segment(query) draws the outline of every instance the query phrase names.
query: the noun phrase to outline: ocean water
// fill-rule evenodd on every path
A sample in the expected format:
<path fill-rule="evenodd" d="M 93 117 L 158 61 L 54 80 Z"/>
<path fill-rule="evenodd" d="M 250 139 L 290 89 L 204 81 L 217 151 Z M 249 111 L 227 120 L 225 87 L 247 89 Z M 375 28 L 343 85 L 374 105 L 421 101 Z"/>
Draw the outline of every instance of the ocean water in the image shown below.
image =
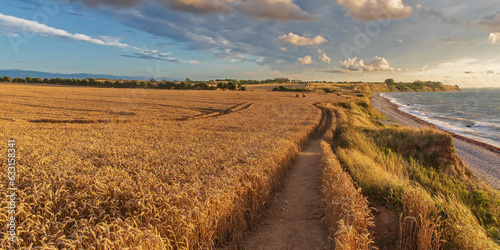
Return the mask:
<path fill-rule="evenodd" d="M 500 88 L 489 88 L 487 89 L 464 89 L 460 92 L 456 92 L 402 93 L 397 92 L 389 93 L 382 93 L 381 95 L 398 106 L 401 111 L 408 113 L 445 130 L 453 132 L 472 139 L 486 143 L 500 148 Z"/>

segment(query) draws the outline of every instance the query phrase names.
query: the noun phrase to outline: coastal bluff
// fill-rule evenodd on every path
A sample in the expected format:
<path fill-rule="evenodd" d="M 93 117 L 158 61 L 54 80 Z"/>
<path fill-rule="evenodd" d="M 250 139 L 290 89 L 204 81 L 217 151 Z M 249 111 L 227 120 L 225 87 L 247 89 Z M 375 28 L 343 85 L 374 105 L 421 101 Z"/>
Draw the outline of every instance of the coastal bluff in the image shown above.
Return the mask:
<path fill-rule="evenodd" d="M 420 81 L 416 81 L 412 83 L 393 83 L 389 82 L 381 83 L 373 83 L 369 84 L 370 89 L 373 93 L 378 92 L 450 92 L 461 91 L 460 87 L 456 85 L 445 85 L 440 82 Z"/>

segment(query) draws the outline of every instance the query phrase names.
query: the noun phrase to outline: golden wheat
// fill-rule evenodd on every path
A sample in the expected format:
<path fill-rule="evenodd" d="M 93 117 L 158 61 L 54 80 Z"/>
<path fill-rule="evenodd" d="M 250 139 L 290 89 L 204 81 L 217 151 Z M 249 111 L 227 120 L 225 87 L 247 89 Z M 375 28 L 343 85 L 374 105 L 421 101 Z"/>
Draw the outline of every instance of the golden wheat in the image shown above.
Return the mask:
<path fill-rule="evenodd" d="M 329 96 L 310 93 L 306 98 L 298 99 L 291 93 L 202 91 L 182 91 L 28 86 L 2 84 L 0 90 L 1 99 L 0 140 L 2 153 L 9 138 L 15 139 L 17 147 L 17 183 L 19 202 L 16 215 L 19 240 L 15 247 L 23 248 L 112 249 L 132 248 L 145 249 L 207 249 L 237 241 L 246 227 L 258 218 L 258 214 L 278 185 L 286 167 L 319 122 L 322 112 L 311 103 L 328 100 Z M 7 200 L 4 194 L 0 204 L 2 223 L 7 216 Z M 11 246 L 4 236 L 0 246 L 4 248 Z M 0 187 L 4 191 L 7 185 L 2 180 Z M 7 162 L 2 157 L 2 170 Z"/>

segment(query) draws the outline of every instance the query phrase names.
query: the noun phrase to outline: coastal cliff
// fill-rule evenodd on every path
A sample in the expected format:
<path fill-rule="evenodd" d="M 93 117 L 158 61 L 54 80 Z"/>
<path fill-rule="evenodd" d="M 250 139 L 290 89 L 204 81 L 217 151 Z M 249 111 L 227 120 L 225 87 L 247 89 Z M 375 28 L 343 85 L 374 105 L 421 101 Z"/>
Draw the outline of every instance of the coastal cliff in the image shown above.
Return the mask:
<path fill-rule="evenodd" d="M 445 85 L 440 82 L 434 82 L 426 81 L 428 82 L 420 81 L 416 81 L 412 83 L 391 83 L 393 82 L 385 83 L 373 83 L 369 84 L 370 90 L 373 92 L 442 92 L 461 91 L 457 85 L 454 86 L 450 85 Z"/>

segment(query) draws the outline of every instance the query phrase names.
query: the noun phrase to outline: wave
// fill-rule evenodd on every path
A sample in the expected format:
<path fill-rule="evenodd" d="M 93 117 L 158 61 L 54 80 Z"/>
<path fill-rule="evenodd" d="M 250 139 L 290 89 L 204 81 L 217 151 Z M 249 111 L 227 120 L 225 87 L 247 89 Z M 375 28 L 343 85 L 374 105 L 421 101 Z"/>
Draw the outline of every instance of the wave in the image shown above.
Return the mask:
<path fill-rule="evenodd" d="M 482 122 L 476 121 L 473 126 L 474 127 L 479 127 L 492 128 L 499 129 L 500 131 L 500 126 L 499 126 L 495 124 L 484 122 Z"/>
<path fill-rule="evenodd" d="M 494 120 L 483 121 L 479 121 L 475 119 L 471 119 L 470 114 L 468 118 L 460 117 L 468 114 L 460 110 L 451 109 L 431 103 L 428 105 L 418 104 L 416 105 L 411 102 L 416 100 L 407 100 L 395 98 L 381 92 L 380 96 L 384 97 L 397 106 L 402 111 L 445 130 L 478 140 L 480 140 L 495 146 L 500 146 L 500 123 L 496 124 Z M 438 111 L 442 109 L 442 113 Z"/>

